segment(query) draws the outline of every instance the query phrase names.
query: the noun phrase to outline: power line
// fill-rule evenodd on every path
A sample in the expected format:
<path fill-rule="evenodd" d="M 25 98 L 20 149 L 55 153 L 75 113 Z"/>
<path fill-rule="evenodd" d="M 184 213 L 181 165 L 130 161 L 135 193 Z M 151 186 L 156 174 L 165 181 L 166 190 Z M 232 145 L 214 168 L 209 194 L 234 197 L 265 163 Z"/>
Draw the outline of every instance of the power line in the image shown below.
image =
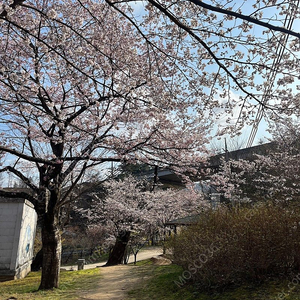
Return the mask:
<path fill-rule="evenodd" d="M 259 104 L 259 106 L 249 138 L 246 147 L 251 147 L 253 143 L 258 130 L 258 127 L 263 117 L 264 111 L 264 107 L 267 102 L 273 88 L 275 79 L 277 75 L 278 71 L 279 64 L 281 60 L 285 50 L 289 35 L 287 34 L 284 39 L 282 43 L 280 40 L 276 49 L 276 58 L 273 62 L 271 70 L 267 80 L 269 84 L 265 89 L 263 95 L 262 100 Z M 284 22 L 284 27 L 291 31 L 295 16 L 294 14 L 289 16 L 287 15 Z M 297 2 L 295 12 L 299 6 L 300 2 L 299 0 Z M 290 2 L 289 10 L 292 6 Z"/>

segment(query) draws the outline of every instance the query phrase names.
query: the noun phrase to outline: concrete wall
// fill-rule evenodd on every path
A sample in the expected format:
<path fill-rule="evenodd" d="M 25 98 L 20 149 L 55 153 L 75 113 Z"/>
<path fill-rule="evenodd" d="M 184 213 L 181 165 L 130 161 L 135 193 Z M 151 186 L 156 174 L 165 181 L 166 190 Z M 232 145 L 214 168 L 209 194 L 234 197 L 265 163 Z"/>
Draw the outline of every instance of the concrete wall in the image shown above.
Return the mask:
<path fill-rule="evenodd" d="M 23 278 L 27 275 L 30 270 L 33 254 L 33 248 L 37 219 L 37 215 L 32 204 L 28 201 L 23 199 L 0 199 L 0 280 Z"/>

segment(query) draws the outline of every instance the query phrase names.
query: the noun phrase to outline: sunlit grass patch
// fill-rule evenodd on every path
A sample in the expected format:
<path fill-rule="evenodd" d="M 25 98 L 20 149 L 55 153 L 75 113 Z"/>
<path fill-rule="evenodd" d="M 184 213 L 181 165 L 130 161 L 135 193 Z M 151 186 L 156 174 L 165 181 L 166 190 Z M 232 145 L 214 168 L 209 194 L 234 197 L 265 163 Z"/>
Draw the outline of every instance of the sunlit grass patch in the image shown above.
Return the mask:
<path fill-rule="evenodd" d="M 135 263 L 130 263 L 127 265 L 134 266 L 142 266 L 149 265 L 153 265 L 153 264 L 150 259 L 145 259 L 147 260 L 137 261 L 135 265 L 133 264 Z"/>
<path fill-rule="evenodd" d="M 0 282 L 0 299 L 6 300 L 10 297 L 14 297 L 20 300 L 49 300 L 59 300 L 64 299 L 69 300 L 78 299 L 78 294 L 91 289 L 96 288 L 100 277 L 100 269 L 87 269 L 89 270 L 73 271 L 61 271 L 60 287 L 56 289 L 44 291 L 38 291 L 39 283 L 40 285 L 41 272 L 32 272 L 24 279 L 12 281 Z"/>
<path fill-rule="evenodd" d="M 298 285 L 294 285 L 288 280 L 278 280 L 268 281 L 262 284 L 244 284 L 241 286 L 235 286 L 224 288 L 224 290 L 210 290 L 210 292 L 198 290 L 192 281 L 187 282 L 186 284 L 180 287 L 175 283 L 179 278 L 182 275 L 183 269 L 177 265 L 159 266 L 145 264 L 140 267 L 143 268 L 143 275 L 148 277 L 148 280 L 138 283 L 137 287 L 128 293 L 128 300 L 213 300 L 281 300 L 300 300 L 300 281 Z"/>
<path fill-rule="evenodd" d="M 145 275 L 149 274 L 150 279 L 139 285 L 139 287 L 129 292 L 128 299 L 133 300 L 148 300 L 152 299 L 159 300 L 181 300 L 179 299 L 187 300 L 193 300 L 193 293 L 187 289 L 182 289 L 176 286 L 175 282 L 182 272 L 182 268 L 176 265 L 160 266 L 149 265 L 147 263 L 141 266 Z"/>

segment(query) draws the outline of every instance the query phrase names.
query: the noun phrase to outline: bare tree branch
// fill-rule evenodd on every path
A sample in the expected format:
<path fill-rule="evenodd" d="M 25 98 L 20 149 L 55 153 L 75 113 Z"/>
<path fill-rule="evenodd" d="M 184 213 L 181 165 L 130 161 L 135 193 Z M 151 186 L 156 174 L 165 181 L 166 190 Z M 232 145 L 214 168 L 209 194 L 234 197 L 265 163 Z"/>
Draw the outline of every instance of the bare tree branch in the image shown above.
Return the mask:
<path fill-rule="evenodd" d="M 31 162 L 35 162 L 50 165 L 56 165 L 58 164 L 54 161 L 43 159 L 44 158 L 34 157 L 30 156 L 18 151 L 17 150 L 2 146 L 0 146 L 0 151 L 4 151 L 5 153 L 9 153 L 23 159 Z"/>
<path fill-rule="evenodd" d="M 33 184 L 30 180 L 19 171 L 14 168 L 10 166 L 3 167 L 5 168 L 0 169 L 0 173 L 8 171 L 14 174 L 22 180 L 27 186 L 33 190 L 33 191 L 38 192 L 38 187 Z"/>
<path fill-rule="evenodd" d="M 250 23 L 253 23 L 272 30 L 288 34 L 289 35 L 294 36 L 298 38 L 300 38 L 300 33 L 294 32 L 296 31 L 289 30 L 283 27 L 275 26 L 269 23 L 264 22 L 249 16 L 247 16 L 237 12 L 228 10 L 229 9 L 224 9 L 220 7 L 210 5 L 198 0 L 188 0 L 198 6 L 202 7 L 209 10 L 228 15 L 247 21 Z"/>

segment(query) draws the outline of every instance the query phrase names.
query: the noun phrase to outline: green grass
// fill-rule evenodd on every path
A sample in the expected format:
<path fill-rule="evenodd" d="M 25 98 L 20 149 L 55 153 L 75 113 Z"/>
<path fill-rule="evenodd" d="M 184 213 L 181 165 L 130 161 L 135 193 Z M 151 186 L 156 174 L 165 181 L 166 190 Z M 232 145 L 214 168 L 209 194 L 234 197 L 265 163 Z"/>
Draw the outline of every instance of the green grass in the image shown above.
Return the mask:
<path fill-rule="evenodd" d="M 73 300 L 78 299 L 79 294 L 94 288 L 97 286 L 100 276 L 100 269 L 88 269 L 90 270 L 74 271 L 61 271 L 60 287 L 56 289 L 44 291 L 38 291 L 39 284 L 40 282 L 41 272 L 32 272 L 24 279 L 12 281 L 0 282 L 0 300 L 8 299 L 10 297 L 14 297 L 20 300 Z"/>
<path fill-rule="evenodd" d="M 300 300 L 300 279 L 298 284 L 293 285 L 291 281 L 272 281 L 259 285 L 249 284 L 233 288 L 229 288 L 221 292 L 200 292 L 196 290 L 192 283 L 188 282 L 184 287 L 179 287 L 173 282 L 178 280 L 183 271 L 181 267 L 175 265 L 165 266 L 154 266 L 146 262 L 139 263 L 143 276 L 149 275 L 148 279 L 138 284 L 138 287 L 128 293 L 128 300 L 212 300 L 280 300 L 284 299 L 289 300 Z"/>
<path fill-rule="evenodd" d="M 271 281 L 260 285 L 246 284 L 240 287 L 230 288 L 221 292 L 198 292 L 193 285 L 189 282 L 183 287 L 179 287 L 174 282 L 182 275 L 183 269 L 177 265 L 161 266 L 155 266 L 149 260 L 138 262 L 136 266 L 132 266 L 132 272 L 136 273 L 141 280 L 137 283 L 137 287 L 128 294 L 128 300 L 230 300 L 283 300 L 300 300 L 300 274 L 299 280 L 289 281 Z M 41 273 L 39 272 L 31 272 L 25 279 L 13 281 L 0 282 L 0 299 L 5 300 L 12 296 L 20 300 L 73 300 L 80 299 L 80 295 L 87 291 L 91 291 L 97 288 L 98 283 L 101 276 L 98 268 L 79 271 L 61 271 L 60 288 L 47 291 L 38 291 Z M 284 293 L 285 297 L 280 294 Z"/>
<path fill-rule="evenodd" d="M 174 265 L 166 266 L 157 266 L 153 265 L 148 261 L 137 262 L 137 267 L 139 267 L 140 277 L 149 277 L 148 279 L 140 283 L 137 288 L 129 292 L 128 299 L 133 300 L 166 300 L 164 299 L 173 300 L 191 300 L 195 299 L 193 293 L 190 289 L 182 289 L 178 288 L 174 282 L 177 278 L 182 272 L 182 268 L 178 266 Z"/>

